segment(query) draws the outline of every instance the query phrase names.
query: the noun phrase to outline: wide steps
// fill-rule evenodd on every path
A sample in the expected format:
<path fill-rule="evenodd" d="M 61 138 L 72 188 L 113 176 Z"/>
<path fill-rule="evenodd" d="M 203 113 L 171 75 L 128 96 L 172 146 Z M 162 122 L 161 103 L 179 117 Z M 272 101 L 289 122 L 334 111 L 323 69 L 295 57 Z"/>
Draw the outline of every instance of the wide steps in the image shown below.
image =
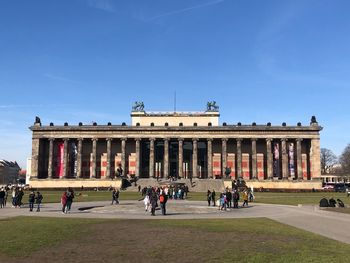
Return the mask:
<path fill-rule="evenodd" d="M 207 190 L 211 190 L 210 191 L 214 190 L 217 192 L 223 191 L 225 189 L 224 182 L 223 180 L 217 179 L 193 179 L 192 181 L 192 185 L 190 179 L 182 179 L 171 182 L 168 180 L 164 180 L 160 179 L 159 181 L 153 178 L 142 178 L 138 180 L 137 181 L 137 185 L 135 186 L 133 182 L 131 186 L 130 186 L 126 188 L 126 191 L 138 191 L 138 186 L 140 185 L 142 190 L 142 188 L 151 186 L 154 187 L 158 187 L 165 184 L 169 183 L 170 184 L 184 183 L 185 184 L 189 187 L 189 191 L 196 192 L 207 192 Z"/>

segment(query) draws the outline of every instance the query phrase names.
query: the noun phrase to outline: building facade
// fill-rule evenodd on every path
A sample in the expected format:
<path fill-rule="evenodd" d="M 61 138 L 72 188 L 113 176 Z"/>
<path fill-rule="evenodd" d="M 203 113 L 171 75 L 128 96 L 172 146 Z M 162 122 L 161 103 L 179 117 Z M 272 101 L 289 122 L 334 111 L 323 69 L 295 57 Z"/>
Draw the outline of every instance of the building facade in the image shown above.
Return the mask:
<path fill-rule="evenodd" d="M 52 123 L 46 126 L 41 124 L 39 117 L 31 128 L 33 134 L 32 141 L 31 180 L 43 183 L 50 181 L 60 185 L 59 180 L 72 181 L 77 180 L 81 182 L 111 181 L 118 176 L 135 176 L 139 178 L 160 178 L 217 179 L 228 178 L 235 179 L 241 177 L 247 181 L 294 181 L 305 182 L 320 179 L 320 132 L 323 128 L 318 125 L 315 116 L 311 120 L 310 125 L 303 126 L 299 123 L 295 126 L 288 126 L 284 123 L 280 126 L 251 124 L 251 125 L 219 123 L 219 110 L 209 106 L 206 112 L 147 112 L 141 107 L 134 106 L 131 115 L 131 125 L 122 124 L 118 125 L 99 125 L 95 122 L 91 125 L 69 125 L 57 126 Z"/>
<path fill-rule="evenodd" d="M 16 161 L 12 161 L 0 160 L 0 185 L 14 184 L 17 183 L 17 180 L 19 176 L 20 168 Z"/>

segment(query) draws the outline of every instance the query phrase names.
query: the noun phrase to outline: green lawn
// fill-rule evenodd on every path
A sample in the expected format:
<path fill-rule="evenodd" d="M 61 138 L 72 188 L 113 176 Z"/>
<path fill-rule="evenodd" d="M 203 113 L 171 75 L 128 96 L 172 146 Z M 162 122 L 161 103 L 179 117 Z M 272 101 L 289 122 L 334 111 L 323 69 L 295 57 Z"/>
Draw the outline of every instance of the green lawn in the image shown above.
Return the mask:
<path fill-rule="evenodd" d="M 332 197 L 336 199 L 339 198 L 347 205 L 350 205 L 350 198 L 347 197 L 345 193 L 325 192 L 287 193 L 259 192 L 255 192 L 255 198 L 254 202 L 260 203 L 279 204 L 293 205 L 304 204 L 319 204 L 319 200 L 323 197 L 326 197 L 328 199 Z M 76 191 L 76 197 L 74 200 L 75 202 L 96 201 L 110 201 L 112 193 L 108 191 Z M 43 202 L 49 203 L 56 202 L 60 202 L 60 197 L 63 191 L 42 191 L 44 198 Z M 136 192 L 121 191 L 120 196 L 120 200 L 137 200 L 141 198 L 140 193 Z M 201 201 L 206 201 L 206 193 L 200 192 L 190 192 L 188 196 L 188 200 Z M 27 192 L 23 199 L 24 202 L 26 203 L 28 199 L 28 192 Z M 219 198 L 219 192 L 216 197 Z"/>
<path fill-rule="evenodd" d="M 232 262 L 236 261 L 243 262 L 348 262 L 350 251 L 350 245 L 339 242 L 264 218 L 244 219 L 168 220 L 100 220 L 56 218 L 24 217 L 20 217 L 7 220 L 0 220 L 0 258 L 6 262 L 118 262 Z"/>
<path fill-rule="evenodd" d="M 347 205 L 350 205 L 350 200 L 345 193 L 325 192 L 318 192 L 312 193 L 314 192 L 300 193 L 271 193 L 265 192 L 263 193 L 257 192 L 254 193 L 256 198 L 255 201 L 259 203 L 280 204 L 290 205 L 307 204 L 311 204 L 318 205 L 321 198 L 326 197 L 324 198 L 330 199 L 332 196 L 335 200 L 339 198 Z"/>

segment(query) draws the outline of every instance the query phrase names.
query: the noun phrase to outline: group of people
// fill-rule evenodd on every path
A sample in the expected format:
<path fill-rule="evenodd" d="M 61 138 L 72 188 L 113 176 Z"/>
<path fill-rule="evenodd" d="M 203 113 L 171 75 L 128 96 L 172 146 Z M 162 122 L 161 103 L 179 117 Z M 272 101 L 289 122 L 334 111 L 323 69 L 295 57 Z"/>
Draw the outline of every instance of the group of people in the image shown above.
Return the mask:
<path fill-rule="evenodd" d="M 333 197 L 328 200 L 324 197 L 320 200 L 320 207 L 338 207 L 336 206 L 343 208 L 346 206 L 344 204 L 343 201 L 338 198 L 336 201 Z"/>
<path fill-rule="evenodd" d="M 40 209 L 43 198 L 43 196 L 38 190 L 36 193 L 32 190 L 29 194 L 28 200 L 29 206 L 29 211 L 32 212 L 34 208 L 34 205 L 36 202 L 37 206 L 37 212 L 40 212 Z"/>
<path fill-rule="evenodd" d="M 161 191 L 164 191 L 168 198 L 175 200 L 178 199 L 186 199 L 188 194 L 189 190 L 187 185 L 169 185 L 171 186 L 158 187 L 154 188 L 158 195 L 159 195 Z M 144 187 L 141 192 L 141 195 L 144 196 L 148 193 L 147 192 L 153 187 L 148 186 L 150 187 Z M 142 188 L 139 188 L 139 192 L 141 189 Z"/>
<path fill-rule="evenodd" d="M 238 203 L 240 199 L 240 194 L 238 190 L 239 189 L 232 189 L 232 191 L 226 187 L 225 191 L 221 192 L 218 199 L 216 199 L 216 194 L 215 190 L 210 191 L 209 189 L 207 192 L 207 198 L 208 206 L 212 205 L 216 206 L 218 202 L 219 210 L 227 210 L 227 208 L 237 208 L 239 207 Z M 242 193 L 243 201 L 242 207 L 247 206 L 248 206 L 248 201 L 252 202 L 254 199 L 253 189 L 246 188 Z"/>
<path fill-rule="evenodd" d="M 63 192 L 61 198 L 62 210 L 62 214 L 65 214 L 70 213 L 70 212 L 74 197 L 74 193 L 73 189 L 69 187 L 66 191 Z"/>
<path fill-rule="evenodd" d="M 160 205 L 162 215 L 166 215 L 166 205 L 169 195 L 169 188 L 165 187 L 164 188 L 160 187 L 154 188 L 156 187 L 145 187 L 143 193 L 144 191 L 144 197 L 143 199 L 145 207 L 145 210 L 147 213 L 149 208 L 152 216 L 155 216 L 155 212 L 157 207 L 158 207 L 158 200 Z"/>
<path fill-rule="evenodd" d="M 20 208 L 23 204 L 22 201 L 24 194 L 24 192 L 22 188 L 18 187 L 13 187 L 12 190 L 7 186 L 6 187 L 2 187 L 0 190 L 0 208 L 2 208 L 6 207 L 7 201 L 10 192 L 11 190 L 12 203 L 12 207 Z"/>

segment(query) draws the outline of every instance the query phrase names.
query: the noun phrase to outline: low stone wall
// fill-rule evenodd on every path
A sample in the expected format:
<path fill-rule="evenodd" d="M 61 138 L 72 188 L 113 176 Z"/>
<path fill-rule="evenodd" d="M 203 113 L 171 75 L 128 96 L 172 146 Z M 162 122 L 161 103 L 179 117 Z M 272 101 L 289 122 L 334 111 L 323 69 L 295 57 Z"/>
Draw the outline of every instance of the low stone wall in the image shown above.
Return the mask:
<path fill-rule="evenodd" d="M 106 188 L 111 187 L 120 188 L 123 181 L 119 180 L 103 180 L 99 179 L 93 180 L 94 179 L 81 180 L 83 179 L 79 180 L 73 179 L 75 180 L 67 179 L 31 179 L 29 183 L 30 187 L 35 188 L 65 188 L 69 187 L 76 188 L 81 188 L 82 186 L 85 188 Z"/>
<path fill-rule="evenodd" d="M 249 187 L 254 187 L 254 189 L 264 188 L 265 189 L 281 189 L 306 190 L 310 190 L 314 189 L 317 190 L 321 190 L 322 188 L 322 182 L 320 181 L 302 181 L 304 182 L 298 181 L 247 181 L 246 184 Z M 231 188 L 232 186 L 232 182 L 228 180 L 224 180 L 225 187 Z"/>

